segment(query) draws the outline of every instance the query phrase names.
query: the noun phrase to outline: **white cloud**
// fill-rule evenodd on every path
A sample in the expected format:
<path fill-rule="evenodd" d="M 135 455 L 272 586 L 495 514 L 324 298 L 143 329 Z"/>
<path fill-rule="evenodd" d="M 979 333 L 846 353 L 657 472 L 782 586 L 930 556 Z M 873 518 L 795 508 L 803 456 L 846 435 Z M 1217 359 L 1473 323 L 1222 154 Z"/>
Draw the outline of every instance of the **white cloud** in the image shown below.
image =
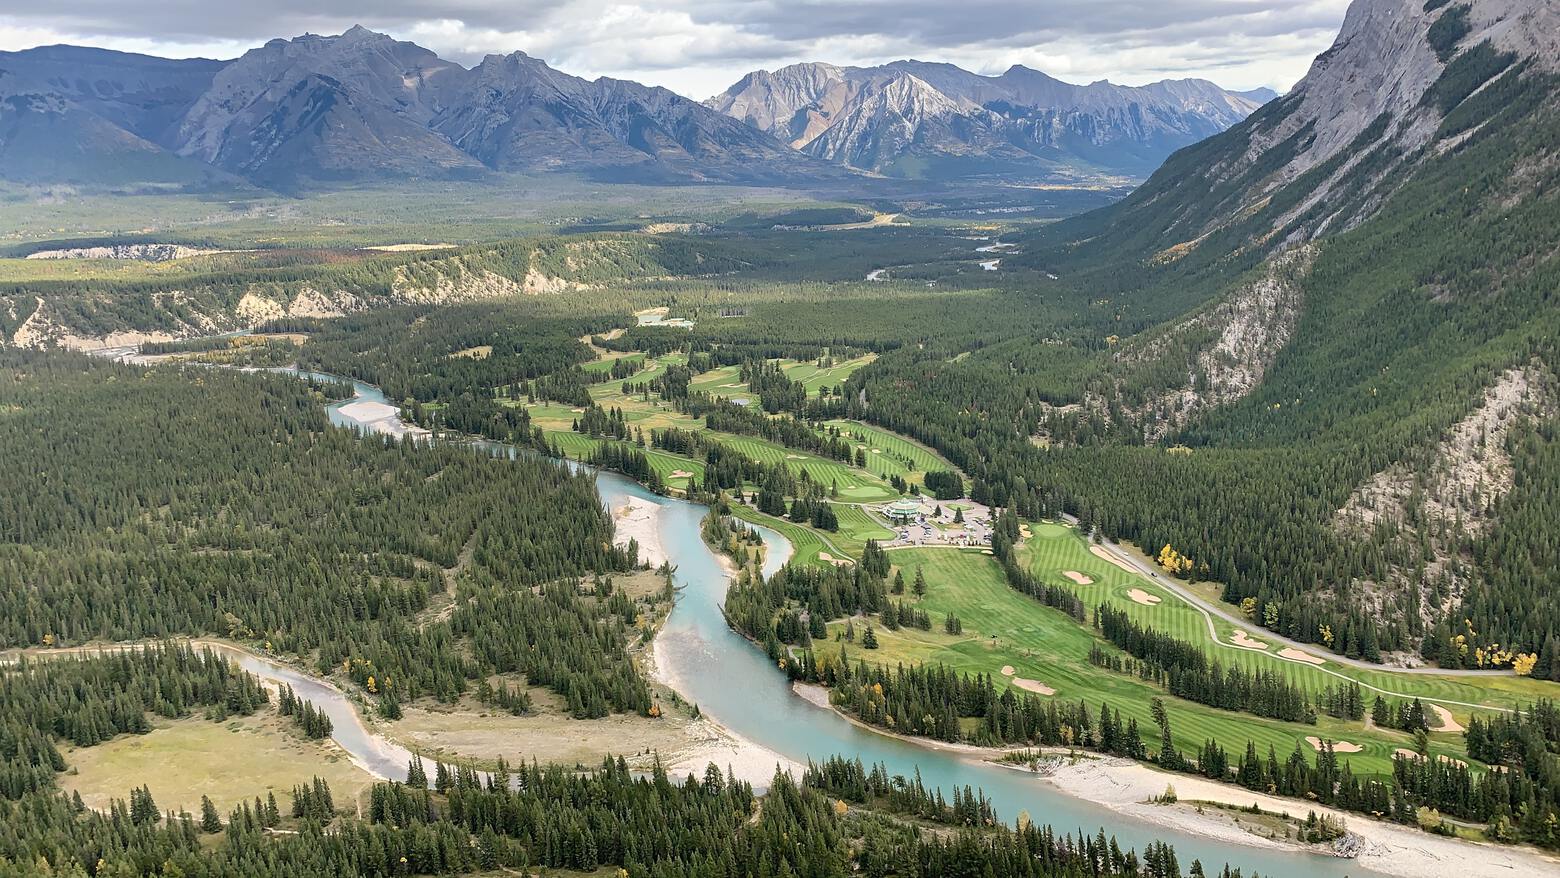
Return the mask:
<path fill-rule="evenodd" d="M 15 51 L 46 45 L 63 44 L 88 45 L 118 51 L 181 58 L 199 57 L 220 59 L 235 58 L 254 46 L 256 41 L 237 39 L 217 39 L 182 41 L 173 41 L 147 36 L 107 35 L 20 24 L 5 16 L 0 16 L 0 51 Z"/>
<path fill-rule="evenodd" d="M 231 57 L 276 36 L 338 32 L 357 22 L 425 46 L 467 65 L 487 54 L 521 50 L 575 75 L 619 77 L 667 87 L 697 99 L 718 92 L 752 69 L 811 60 L 867 65 L 908 57 L 956 63 L 980 73 L 998 73 L 1017 62 L 1075 82 L 1103 79 L 1132 84 L 1165 78 L 1204 77 L 1233 88 L 1288 87 L 1305 72 L 1312 58 L 1332 42 L 1348 0 L 932 0 L 474 0 L 270 0 L 265 4 L 192 0 L 145 0 L 132 6 L 117 0 L 55 0 L 0 15 L 0 50 L 63 42 L 177 57 Z"/>

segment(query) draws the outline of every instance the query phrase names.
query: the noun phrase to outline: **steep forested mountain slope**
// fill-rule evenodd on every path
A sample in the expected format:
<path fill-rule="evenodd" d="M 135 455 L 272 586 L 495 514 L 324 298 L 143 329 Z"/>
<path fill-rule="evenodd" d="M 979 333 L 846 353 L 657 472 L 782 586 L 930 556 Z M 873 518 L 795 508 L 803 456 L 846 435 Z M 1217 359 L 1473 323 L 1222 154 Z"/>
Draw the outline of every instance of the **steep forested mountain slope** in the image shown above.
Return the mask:
<path fill-rule="evenodd" d="M 1056 380 L 1054 340 L 979 353 L 958 364 L 919 359 L 902 367 L 949 408 L 892 398 L 892 373 L 862 375 L 874 415 L 939 443 L 1002 496 L 1033 508 L 1064 506 L 1106 531 L 1156 549 L 1170 543 L 1271 628 L 1359 656 L 1415 650 L 1449 665 L 1507 664 L 1513 651 L 1534 654 L 1547 675 L 1560 657 L 1560 551 L 1551 522 L 1560 519 L 1560 449 L 1555 418 L 1560 276 L 1560 85 L 1556 3 L 1357 0 L 1338 39 L 1295 90 L 1226 133 L 1183 151 L 1123 203 L 1033 235 L 1011 262 L 1056 274 L 1090 308 L 1095 366 L 1081 382 Z M 1048 437 L 1050 450 L 1034 449 L 1024 436 Z"/>

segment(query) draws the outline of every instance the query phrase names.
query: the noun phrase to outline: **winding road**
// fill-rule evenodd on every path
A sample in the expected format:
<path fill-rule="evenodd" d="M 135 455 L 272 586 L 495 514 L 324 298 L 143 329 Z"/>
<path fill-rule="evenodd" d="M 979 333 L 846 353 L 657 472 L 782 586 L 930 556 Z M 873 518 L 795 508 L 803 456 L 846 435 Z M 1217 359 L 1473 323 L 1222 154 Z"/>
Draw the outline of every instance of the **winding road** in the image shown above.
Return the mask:
<path fill-rule="evenodd" d="M 1496 669 L 1443 669 L 1432 667 L 1405 668 L 1391 667 L 1341 655 L 1290 638 L 1266 628 L 1253 629 L 1250 621 L 1200 597 L 1172 578 L 1159 576 L 1158 572 L 1116 543 L 1102 539 L 1096 544 L 1144 577 L 1180 598 L 1203 613 L 1208 622 L 1210 635 L 1216 642 L 1220 639 L 1210 615 L 1215 615 L 1238 628 L 1252 630 L 1265 640 L 1273 640 L 1291 648 L 1312 653 L 1321 652 L 1327 661 L 1369 671 L 1436 676 L 1511 676 L 1511 671 Z M 1071 524 L 1077 525 L 1077 518 L 1064 514 L 1062 518 Z"/>
<path fill-rule="evenodd" d="M 1205 600 L 1170 578 L 1161 576 L 1148 565 L 1116 543 L 1102 539 L 1097 543 L 1103 550 L 1130 567 L 1140 575 L 1179 598 L 1202 614 L 1207 622 L 1210 638 L 1218 646 L 1234 650 L 1257 651 L 1225 642 L 1219 636 L 1213 620 L 1214 615 L 1242 630 L 1251 630 L 1250 623 L 1219 606 Z M 1511 676 L 1510 672 L 1503 670 L 1445 670 L 1437 668 L 1398 668 L 1379 665 L 1317 649 L 1315 645 L 1302 643 L 1267 629 L 1255 629 L 1264 640 L 1272 640 L 1309 654 L 1324 653 L 1317 658 L 1363 670 L 1388 673 L 1451 677 L 1490 676 Z M 1375 686 L 1326 667 L 1267 653 L 1276 659 L 1314 667 L 1319 671 L 1357 684 L 1363 688 L 1390 697 L 1406 699 L 1419 698 L 1421 702 L 1511 713 L 1510 709 L 1491 705 L 1401 693 Z M 1063 514 L 1062 519 L 1071 524 L 1078 524 L 1075 517 Z"/>

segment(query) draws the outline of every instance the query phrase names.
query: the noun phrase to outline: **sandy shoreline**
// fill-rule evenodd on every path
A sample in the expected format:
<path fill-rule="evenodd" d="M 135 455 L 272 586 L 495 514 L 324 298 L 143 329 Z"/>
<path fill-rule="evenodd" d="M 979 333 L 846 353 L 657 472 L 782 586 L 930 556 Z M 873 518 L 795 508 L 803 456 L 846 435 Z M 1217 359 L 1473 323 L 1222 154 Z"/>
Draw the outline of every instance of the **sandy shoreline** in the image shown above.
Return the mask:
<path fill-rule="evenodd" d="M 640 557 L 653 568 L 658 568 L 668 561 L 660 536 L 660 515 L 662 508 L 659 504 L 637 497 L 629 497 L 624 504 L 612 510 L 616 545 L 626 547 L 630 539 L 637 541 Z"/>
<path fill-rule="evenodd" d="M 366 432 L 393 436 L 399 439 L 423 440 L 433 435 L 427 429 L 408 423 L 402 419 L 398 408 L 388 404 L 365 399 L 357 399 L 339 407 L 336 412 L 354 422 Z"/>
<path fill-rule="evenodd" d="M 1301 801 L 1265 795 L 1191 775 L 1169 773 L 1125 759 L 1095 758 L 1060 767 L 1045 780 L 1061 791 L 1097 803 L 1119 813 L 1159 825 L 1239 844 L 1317 851 L 1323 848 L 1258 837 L 1235 825 L 1231 815 L 1210 807 L 1198 814 L 1195 801 L 1214 802 L 1240 807 L 1256 804 L 1262 810 L 1302 819 L 1310 811 L 1344 821 L 1349 832 L 1362 839 L 1355 861 L 1363 867 L 1386 874 L 1415 878 L 1428 875 L 1455 875 L 1468 878 L 1554 873 L 1560 866 L 1560 860 L 1529 847 L 1509 847 L 1434 836 L 1414 828 L 1385 823 Z M 1180 801 L 1177 805 L 1153 805 L 1149 800 L 1164 793 L 1167 786 L 1174 786 Z"/>
<path fill-rule="evenodd" d="M 1414 878 L 1434 874 L 1454 874 L 1464 878 L 1541 874 L 1560 870 L 1560 860 L 1534 848 L 1483 844 L 1431 835 L 1414 828 L 1372 820 L 1362 815 L 1338 811 L 1309 802 L 1254 793 L 1246 789 L 1192 775 L 1167 772 L 1127 759 L 1080 753 L 1075 760 L 1043 769 L 1036 777 L 1061 792 L 1151 824 L 1233 844 L 1327 854 L 1327 847 L 1259 836 L 1236 824 L 1237 815 L 1213 807 L 1198 808 L 1198 801 L 1244 808 L 1255 803 L 1262 811 L 1303 819 L 1309 811 L 1343 821 L 1360 842 L 1354 862 L 1380 873 Z M 897 736 L 835 711 L 860 727 L 921 746 L 996 763 L 1006 750 Z M 826 687 L 796 682 L 792 691 L 814 705 L 833 710 Z M 1152 804 L 1151 799 L 1163 795 L 1168 785 L 1175 788 L 1180 802 L 1173 805 Z M 1067 757 L 1067 750 L 1037 747 L 1052 756 Z M 1006 765 L 1014 770 L 1028 772 L 1024 766 Z"/>
<path fill-rule="evenodd" d="M 729 776 L 748 782 L 759 788 L 767 788 L 778 768 L 789 772 L 799 781 L 805 769 L 804 765 L 736 734 L 711 717 L 704 715 L 688 727 L 689 744 L 676 752 L 660 754 L 663 764 L 670 775 L 676 777 L 691 773 L 701 777 L 709 764 L 713 763 Z M 648 677 L 682 695 L 681 681 L 658 659 L 656 650 L 664 633 L 664 628 L 641 658 L 642 669 Z"/>

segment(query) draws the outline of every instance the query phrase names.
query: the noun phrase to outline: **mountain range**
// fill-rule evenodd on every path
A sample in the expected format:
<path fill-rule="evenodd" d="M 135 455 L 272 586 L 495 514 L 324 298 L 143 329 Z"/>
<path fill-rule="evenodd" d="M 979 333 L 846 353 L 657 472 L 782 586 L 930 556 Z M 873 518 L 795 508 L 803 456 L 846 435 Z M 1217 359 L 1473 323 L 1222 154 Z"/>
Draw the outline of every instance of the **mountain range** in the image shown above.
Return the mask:
<path fill-rule="evenodd" d="M 1101 83 L 1077 87 L 1019 66 L 998 77 L 979 76 L 950 65 L 905 61 L 873 69 L 811 64 L 753 74 L 704 105 L 663 89 L 605 77 L 590 81 L 563 73 L 521 52 L 488 56 L 469 70 L 419 46 L 356 26 L 340 35 L 275 39 L 231 61 L 175 60 L 66 45 L 0 53 L 0 180 L 87 185 L 230 185 L 241 181 L 282 191 L 365 180 L 477 177 L 495 171 L 578 173 L 595 179 L 661 182 L 826 183 L 864 171 L 905 177 L 942 178 L 998 173 L 1033 178 L 1088 175 L 1144 176 L 1174 150 L 1243 120 L 1268 95 L 1231 93 L 1196 79 L 1130 88 Z"/>
<path fill-rule="evenodd" d="M 1090 172 L 1147 176 L 1173 151 L 1229 128 L 1276 95 L 1269 90 L 1234 93 L 1205 80 L 1162 81 L 1136 88 L 1102 81 L 1076 86 L 1023 66 L 1014 66 L 999 76 L 983 76 L 949 64 L 906 60 L 875 67 L 843 67 L 816 62 L 751 73 L 705 104 L 774 135 L 807 154 L 855 168 L 896 176 L 1033 175 Z"/>
<path fill-rule="evenodd" d="M 1552 533 L 1560 511 L 1560 164 L 1560 9 L 1554 0 L 1354 0 L 1337 39 L 1292 91 L 1225 132 L 1181 151 L 1123 201 L 1025 235 L 1003 266 L 1043 269 L 1109 306 L 1122 338 L 1068 417 L 1089 418 L 1133 444 L 1176 443 L 1186 460 L 1161 453 L 1140 467 L 1114 459 L 1099 472 L 1130 472 L 1133 499 L 1110 509 L 1124 536 L 1147 545 L 1186 545 L 1209 562 L 1230 603 L 1254 602 L 1254 617 L 1286 635 L 1319 640 L 1342 653 L 1371 655 L 1378 640 L 1452 667 L 1487 666 L 1492 643 L 1560 656 L 1560 558 Z M 1163 501 L 1158 484 L 1175 484 L 1182 503 L 1173 527 L 1152 523 Z M 1327 619 L 1370 619 L 1369 632 L 1332 636 Z M 1232 501 L 1231 485 L 1258 484 L 1261 490 Z M 1233 533 L 1263 534 L 1226 550 Z"/>
<path fill-rule="evenodd" d="M 233 61 L 172 60 L 72 46 L 51 46 L 0 55 L 0 177 L 18 181 L 98 184 L 228 182 L 240 180 L 281 190 L 362 180 L 476 177 L 493 170 L 541 172 L 563 169 L 599 178 L 656 181 L 777 182 L 805 177 L 826 180 L 844 171 L 795 151 L 756 130 L 663 89 L 603 77 L 593 82 L 561 73 L 522 53 L 489 56 L 469 70 L 419 46 L 356 26 L 342 35 L 273 40 Z"/>

